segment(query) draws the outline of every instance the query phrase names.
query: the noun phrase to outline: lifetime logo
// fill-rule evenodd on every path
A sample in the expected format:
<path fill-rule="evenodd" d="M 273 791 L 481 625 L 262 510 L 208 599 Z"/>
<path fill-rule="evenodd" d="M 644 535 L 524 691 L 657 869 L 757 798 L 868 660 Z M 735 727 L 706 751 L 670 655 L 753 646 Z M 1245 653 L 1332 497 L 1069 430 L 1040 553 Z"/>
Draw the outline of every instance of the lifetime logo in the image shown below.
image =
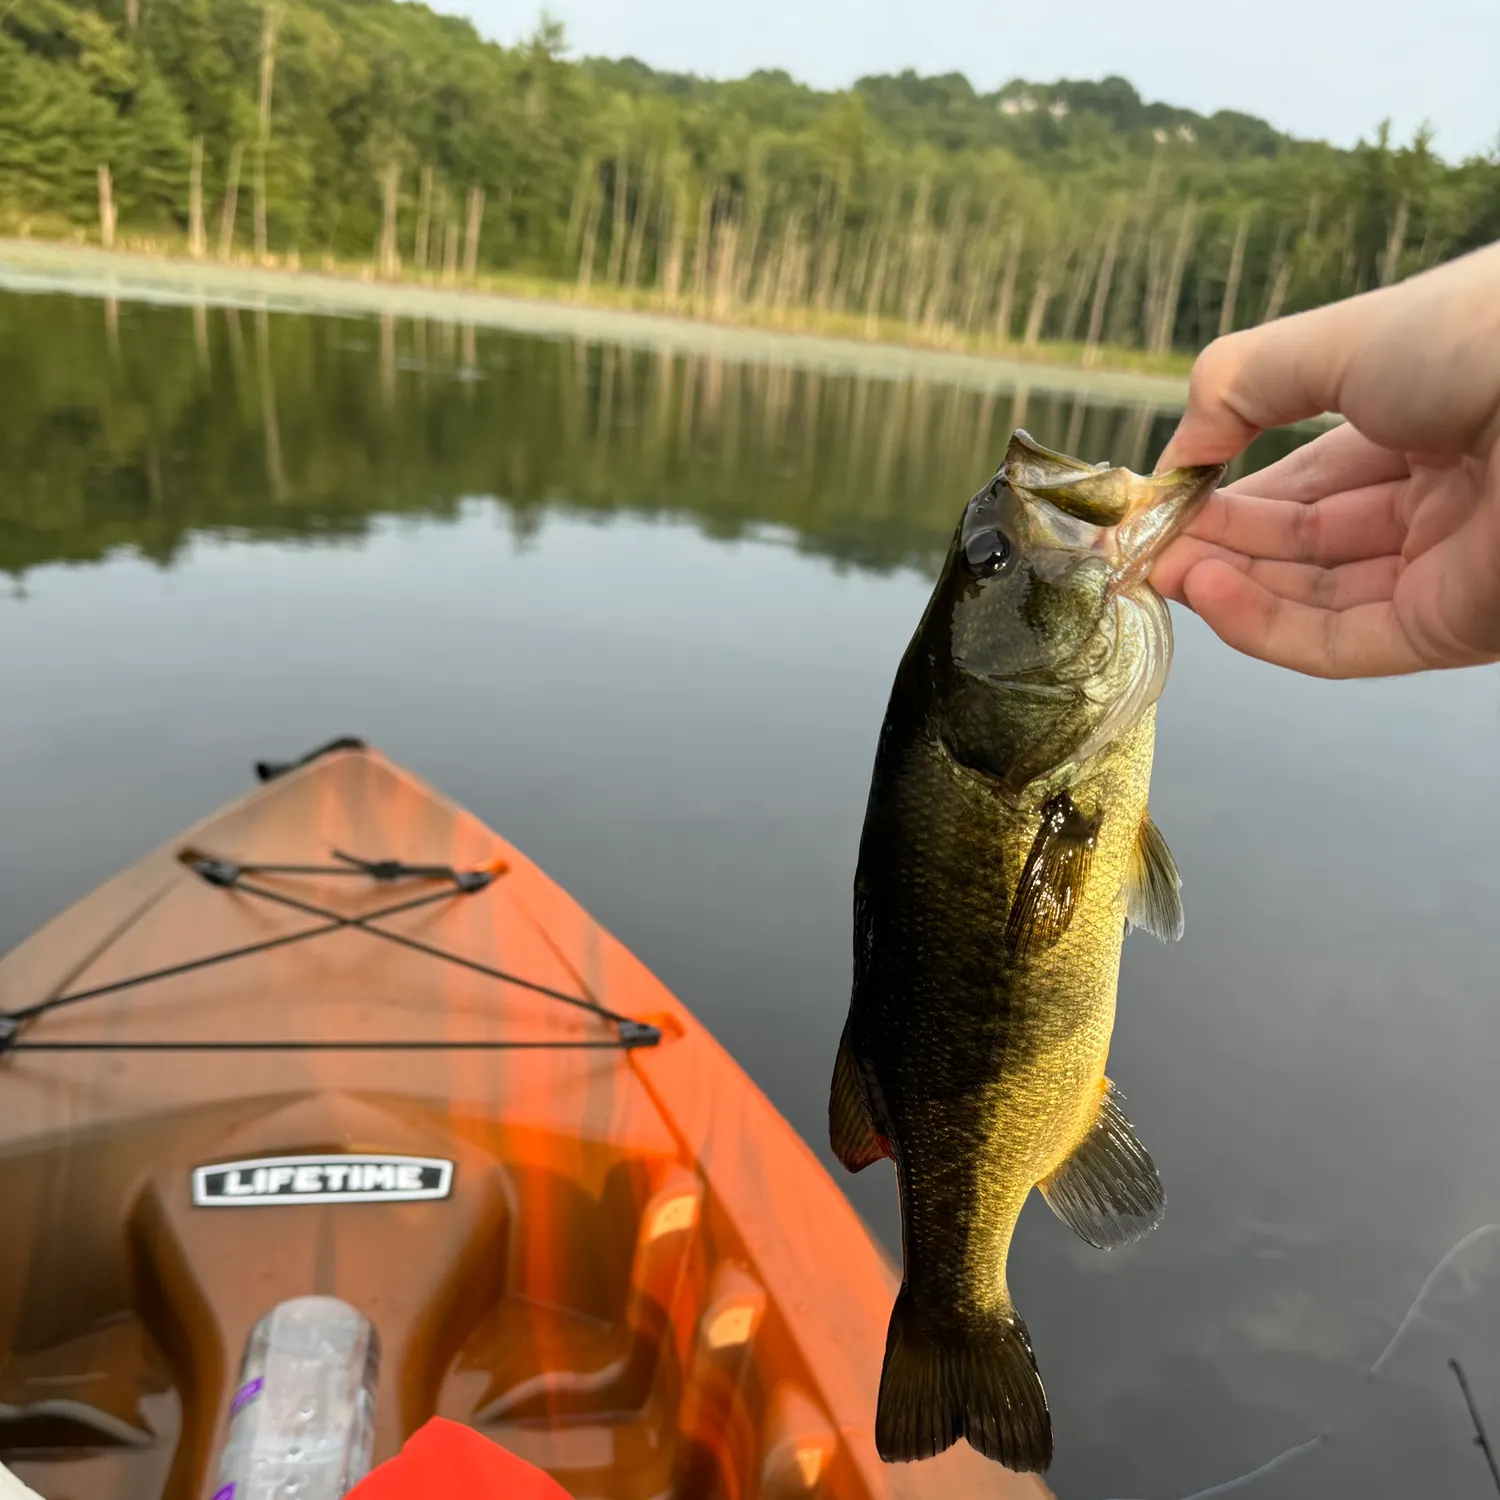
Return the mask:
<path fill-rule="evenodd" d="M 454 1163 L 445 1159 L 389 1155 L 343 1154 L 322 1156 L 288 1156 L 212 1164 L 193 1169 L 193 1204 L 198 1207 L 267 1206 L 306 1204 L 380 1203 L 434 1200 L 450 1196 Z"/>

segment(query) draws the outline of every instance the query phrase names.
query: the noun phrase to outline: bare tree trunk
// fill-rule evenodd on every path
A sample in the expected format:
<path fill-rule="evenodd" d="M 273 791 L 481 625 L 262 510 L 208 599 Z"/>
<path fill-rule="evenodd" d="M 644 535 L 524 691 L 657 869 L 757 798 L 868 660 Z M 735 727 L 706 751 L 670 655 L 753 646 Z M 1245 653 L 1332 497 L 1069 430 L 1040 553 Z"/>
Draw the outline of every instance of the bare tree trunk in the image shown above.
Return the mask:
<path fill-rule="evenodd" d="M 204 144 L 203 138 L 200 134 L 193 140 L 189 190 L 189 254 L 196 259 L 200 259 L 206 254 L 206 236 L 204 220 L 202 187 Z"/>
<path fill-rule="evenodd" d="M 1023 347 L 1035 348 L 1040 341 L 1048 308 L 1053 297 L 1059 252 L 1055 248 L 1049 251 L 1039 270 L 1033 291 L 1023 338 Z"/>
<path fill-rule="evenodd" d="M 244 144 L 237 142 L 232 146 L 228 168 L 226 189 L 221 211 L 218 256 L 220 260 L 230 259 L 234 240 L 238 187 Z"/>
<path fill-rule="evenodd" d="M 1148 235 L 1147 211 L 1142 194 L 1136 194 L 1134 210 L 1127 220 L 1124 241 L 1116 271 L 1111 299 L 1111 309 L 1100 341 L 1114 345 L 1129 345 L 1133 336 L 1132 320 L 1139 307 L 1138 294 Z"/>
<path fill-rule="evenodd" d="M 106 249 L 113 247 L 115 237 L 117 210 L 113 198 L 111 173 L 108 164 L 100 164 L 97 170 L 100 229 L 100 243 Z"/>
<path fill-rule="evenodd" d="M 444 267 L 443 274 L 445 283 L 450 286 L 457 285 L 460 247 L 460 230 L 456 220 L 450 218 L 445 225 L 444 238 Z"/>
<path fill-rule="evenodd" d="M 1160 234 L 1160 224 L 1151 235 L 1147 258 L 1147 274 L 1141 310 L 1141 346 L 1149 349 L 1159 317 L 1159 308 L 1163 287 L 1163 258 Z"/>
<path fill-rule="evenodd" d="M 1123 224 L 1122 217 L 1116 214 L 1111 222 L 1097 277 L 1083 352 L 1083 362 L 1087 365 L 1096 364 L 1099 356 L 1099 346 Z"/>
<path fill-rule="evenodd" d="M 431 209 L 433 182 L 433 168 L 429 165 L 424 165 L 421 169 L 417 220 L 413 250 L 413 266 L 419 275 L 425 273 L 428 259 L 431 221 Z"/>
<path fill-rule="evenodd" d="M 894 194 L 877 235 L 875 261 L 867 296 L 865 314 L 865 337 L 874 338 L 878 331 L 884 293 L 889 270 L 898 198 Z"/>
<path fill-rule="evenodd" d="M 1357 255 L 1355 235 L 1355 214 L 1352 208 L 1346 212 L 1341 232 L 1341 253 L 1339 290 L 1341 295 L 1351 288 L 1357 267 Z"/>
<path fill-rule="evenodd" d="M 736 303 L 742 306 L 754 302 L 758 289 L 755 284 L 757 270 L 761 268 L 765 259 L 765 229 L 767 213 L 767 194 L 763 184 L 758 177 L 749 192 L 749 215 L 738 260 L 733 296 Z"/>
<path fill-rule="evenodd" d="M 834 293 L 843 259 L 842 229 L 836 235 L 825 242 L 816 272 L 813 299 L 814 305 L 822 312 L 826 312 L 834 301 Z"/>
<path fill-rule="evenodd" d="M 820 312 L 827 312 L 830 303 L 838 267 L 847 206 L 845 184 L 842 180 L 832 187 L 833 209 L 823 227 L 823 249 L 818 264 L 814 294 L 814 304 Z"/>
<path fill-rule="evenodd" d="M 796 209 L 790 214 L 784 231 L 778 272 L 773 299 L 773 309 L 781 315 L 791 303 L 795 294 L 794 281 L 798 271 L 797 262 L 801 239 L 801 209 Z"/>
<path fill-rule="evenodd" d="M 1272 283 L 1263 322 L 1270 322 L 1280 317 L 1294 269 L 1294 256 L 1289 253 L 1283 256 Z"/>
<path fill-rule="evenodd" d="M 601 196 L 596 187 L 590 198 L 585 225 L 583 229 L 577 285 L 579 294 L 586 294 L 592 281 L 599 219 L 601 215 Z"/>
<path fill-rule="evenodd" d="M 126 16 L 128 29 L 133 32 L 138 28 L 140 19 L 140 0 L 126 0 Z"/>
<path fill-rule="evenodd" d="M 613 190 L 613 215 L 609 254 L 604 278 L 612 285 L 619 283 L 626 245 L 628 195 L 629 185 L 628 176 L 629 168 L 623 152 L 616 157 Z"/>
<path fill-rule="evenodd" d="M 856 252 L 852 258 L 844 257 L 841 283 L 836 299 L 841 309 L 846 312 L 851 310 L 854 300 L 865 283 L 869 268 L 874 235 L 874 225 L 867 222 L 860 235 Z"/>
<path fill-rule="evenodd" d="M 926 268 L 928 241 L 930 237 L 928 220 L 931 189 L 931 178 L 924 177 L 919 184 L 913 211 L 912 226 L 908 236 L 905 278 L 903 289 L 903 320 L 909 325 L 917 324 L 926 288 Z"/>
<path fill-rule="evenodd" d="M 1218 327 L 1218 336 L 1223 337 L 1233 331 L 1237 298 L 1242 277 L 1244 257 L 1250 220 L 1249 213 L 1247 209 L 1240 215 L 1232 248 Z"/>
<path fill-rule="evenodd" d="M 1279 232 L 1272 256 L 1268 295 L 1261 322 L 1270 322 L 1279 316 L 1289 284 L 1291 272 L 1291 259 L 1287 252 L 1287 235 L 1284 225 Z"/>
<path fill-rule="evenodd" d="M 1439 233 L 1435 224 L 1428 223 L 1418 255 L 1418 270 L 1426 269 L 1436 264 L 1443 259 L 1447 248 L 1445 236 Z"/>
<path fill-rule="evenodd" d="M 1075 337 L 1088 289 L 1093 280 L 1098 262 L 1103 253 L 1107 232 L 1102 225 L 1086 249 L 1081 246 L 1072 286 L 1059 335 L 1062 342 L 1071 342 Z"/>
<path fill-rule="evenodd" d="M 728 316 L 733 300 L 739 227 L 737 219 L 729 218 L 722 225 L 716 238 L 713 304 L 713 316 L 720 319 Z"/>
<path fill-rule="evenodd" d="M 485 203 L 485 191 L 481 186 L 473 185 L 468 195 L 464 253 L 464 272 L 466 279 L 472 282 L 477 276 L 478 255 Z"/>
<path fill-rule="evenodd" d="M 259 89 L 258 130 L 256 143 L 254 221 L 255 251 L 258 259 L 263 261 L 267 258 L 266 154 L 269 136 L 277 41 L 283 13 L 281 5 L 273 0 L 266 0 L 262 16 Z"/>
<path fill-rule="evenodd" d="M 632 290 L 637 286 L 647 227 L 651 214 L 651 205 L 657 183 L 658 169 L 655 159 L 651 158 L 646 163 L 637 197 L 637 210 L 635 215 L 623 273 L 624 284 Z"/>
<path fill-rule="evenodd" d="M 763 248 L 757 264 L 752 273 L 747 295 L 751 305 L 759 310 L 772 306 L 780 273 L 781 259 L 779 243 L 763 225 L 761 239 Z"/>
<path fill-rule="evenodd" d="M 399 255 L 397 243 L 397 213 L 400 172 L 399 164 L 393 161 L 387 165 L 383 174 L 383 219 L 378 260 L 380 277 L 387 279 L 393 278 L 399 270 Z"/>
<path fill-rule="evenodd" d="M 691 297 L 695 309 L 701 312 L 705 304 L 709 267 L 709 255 L 714 203 L 718 191 L 716 186 L 712 191 L 705 188 L 700 197 L 698 228 L 694 249 L 693 278 Z"/>
<path fill-rule="evenodd" d="M 666 258 L 661 270 L 660 280 L 664 299 L 669 307 L 676 304 L 680 296 L 682 276 L 686 247 L 685 237 L 688 214 L 688 196 L 686 186 L 679 184 L 673 211 Z"/>
<path fill-rule="evenodd" d="M 927 293 L 923 321 L 924 330 L 930 335 L 935 333 L 939 326 L 946 318 L 951 289 L 953 267 L 963 226 L 968 210 L 968 194 L 960 188 L 950 201 L 946 225 L 936 247 L 931 285 Z"/>
<path fill-rule="evenodd" d="M 1010 230 L 1008 251 L 999 291 L 994 324 L 996 334 L 1002 342 L 1010 342 L 1016 285 L 1024 242 L 1024 231 L 1021 223 L 1015 220 Z"/>
<path fill-rule="evenodd" d="M 582 162 L 572 201 L 565 239 L 564 256 L 569 259 L 574 254 L 589 206 L 597 195 L 597 167 L 593 156 L 586 156 Z"/>
<path fill-rule="evenodd" d="M 1404 193 L 1399 202 L 1382 260 L 1380 271 L 1381 286 L 1388 285 L 1397 279 L 1401 255 L 1404 251 L 1409 219 L 1409 201 Z"/>
<path fill-rule="evenodd" d="M 263 263 L 267 257 L 266 179 L 266 141 L 263 133 L 256 140 L 254 171 L 253 230 L 256 258 Z"/>
<path fill-rule="evenodd" d="M 1182 283 L 1196 228 L 1196 205 L 1190 201 L 1182 209 L 1178 234 L 1168 275 L 1152 345 L 1154 352 L 1165 353 L 1171 350 L 1174 334 Z"/>
<path fill-rule="evenodd" d="M 806 320 L 805 314 L 811 297 L 811 277 L 813 248 L 810 241 L 803 239 L 799 233 L 792 253 L 792 272 L 789 295 L 787 299 L 788 305 L 798 313 L 793 322 L 805 326 Z"/>
<path fill-rule="evenodd" d="M 988 302 L 988 293 L 992 282 L 1001 247 L 995 236 L 997 210 L 993 202 L 987 207 L 985 217 L 977 235 L 970 238 L 970 245 L 963 257 L 963 293 L 957 321 L 963 333 L 976 332 L 980 318 L 980 307 Z"/>

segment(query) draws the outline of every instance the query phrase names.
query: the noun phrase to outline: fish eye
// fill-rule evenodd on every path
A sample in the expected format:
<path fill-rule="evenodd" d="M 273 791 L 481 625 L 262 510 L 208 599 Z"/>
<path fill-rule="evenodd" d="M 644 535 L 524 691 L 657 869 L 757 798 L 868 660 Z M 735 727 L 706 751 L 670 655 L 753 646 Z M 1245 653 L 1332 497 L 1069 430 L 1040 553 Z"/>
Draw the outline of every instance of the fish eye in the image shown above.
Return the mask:
<path fill-rule="evenodd" d="M 981 578 L 1001 576 L 1013 570 L 1017 552 L 1012 540 L 1000 527 L 986 526 L 972 534 L 964 543 L 964 555 L 971 570 Z"/>

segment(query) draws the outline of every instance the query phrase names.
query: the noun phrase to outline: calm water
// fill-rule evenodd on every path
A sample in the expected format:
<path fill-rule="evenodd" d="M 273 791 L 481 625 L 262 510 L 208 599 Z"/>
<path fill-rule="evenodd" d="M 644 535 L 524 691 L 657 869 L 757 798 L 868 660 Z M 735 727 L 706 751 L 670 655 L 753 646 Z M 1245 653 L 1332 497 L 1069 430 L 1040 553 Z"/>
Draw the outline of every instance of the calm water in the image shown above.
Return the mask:
<path fill-rule="evenodd" d="M 1020 393 L 994 395 L 393 322 L 268 317 L 0 294 L 0 947 L 247 785 L 254 757 L 295 753 L 339 732 L 362 733 L 517 841 L 684 996 L 823 1155 L 826 1085 L 847 998 L 850 883 L 871 758 L 890 680 L 959 507 L 994 468 L 1013 424 L 1087 457 L 1148 464 L 1172 415 Z M 1172 1500 L 1218 1487 L 1324 1431 L 1333 1436 L 1233 1491 L 1253 1496 L 1485 1495 L 1493 1491 L 1447 1358 L 1457 1355 L 1500 1438 L 1500 1235 L 1476 1237 L 1442 1273 L 1373 1381 L 1368 1377 L 1430 1271 L 1464 1235 L 1500 1217 L 1500 922 L 1500 673 L 1328 686 L 1236 658 L 1179 612 L 1177 665 L 1163 707 L 1152 805 L 1186 875 L 1187 939 L 1170 949 L 1137 935 L 1126 946 L 1112 1071 L 1169 1187 L 1166 1223 L 1144 1243 L 1107 1257 L 1080 1244 L 1034 1199 L 1010 1263 L 1055 1411 L 1057 1492 L 1068 1500 Z M 882 1168 L 842 1183 L 888 1244 L 897 1236 L 893 1183 Z"/>

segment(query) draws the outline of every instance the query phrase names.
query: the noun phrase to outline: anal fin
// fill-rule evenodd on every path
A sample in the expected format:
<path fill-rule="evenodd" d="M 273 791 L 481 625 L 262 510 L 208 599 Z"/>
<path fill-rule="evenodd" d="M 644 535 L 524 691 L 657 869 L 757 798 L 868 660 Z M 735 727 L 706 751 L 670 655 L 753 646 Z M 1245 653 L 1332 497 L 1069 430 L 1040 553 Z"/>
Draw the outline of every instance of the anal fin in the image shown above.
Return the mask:
<path fill-rule="evenodd" d="M 858 1075 L 849 1039 L 849 1024 L 846 1020 L 837 1051 L 831 1088 L 829 1110 L 830 1145 L 835 1155 L 849 1172 L 859 1172 L 874 1162 L 891 1155 L 888 1143 L 874 1129 Z"/>
<path fill-rule="evenodd" d="M 1102 1085 L 1098 1115 L 1085 1138 L 1068 1159 L 1037 1186 L 1056 1215 L 1090 1245 L 1106 1249 L 1118 1248 L 1142 1237 L 1159 1224 L 1165 1207 L 1165 1194 L 1157 1169 L 1120 1107 L 1114 1086 L 1106 1078 Z"/>
<path fill-rule="evenodd" d="M 1127 892 L 1127 920 L 1134 926 L 1144 930 L 1164 941 L 1175 941 L 1181 938 L 1185 926 L 1181 895 L 1181 878 L 1175 861 L 1159 829 L 1149 815 L 1143 818 L 1129 866 Z"/>

